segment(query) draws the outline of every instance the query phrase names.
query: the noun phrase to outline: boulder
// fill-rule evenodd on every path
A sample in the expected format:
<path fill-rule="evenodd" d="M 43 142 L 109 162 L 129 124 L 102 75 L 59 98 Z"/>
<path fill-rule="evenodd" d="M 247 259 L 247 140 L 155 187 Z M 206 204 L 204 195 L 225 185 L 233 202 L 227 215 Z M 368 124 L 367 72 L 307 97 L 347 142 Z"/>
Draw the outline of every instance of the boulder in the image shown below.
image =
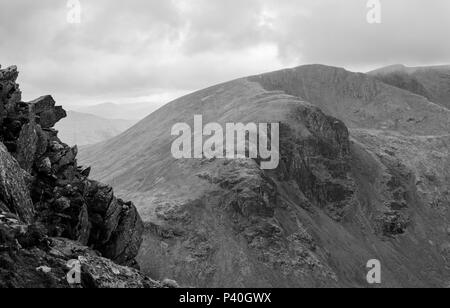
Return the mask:
<path fill-rule="evenodd" d="M 38 122 L 42 128 L 50 128 L 54 126 L 58 121 L 66 117 L 67 115 L 63 108 L 60 106 L 55 106 L 55 101 L 51 96 L 47 95 L 48 96 L 43 96 L 39 98 L 28 103 L 30 107 L 30 112 L 38 116 Z"/>
<path fill-rule="evenodd" d="M 107 259 L 97 257 L 88 256 L 84 257 L 79 257 L 78 261 L 81 263 L 81 271 L 83 280 L 82 284 L 89 288 L 110 288 L 114 289 L 133 288 L 163 288 L 162 284 L 144 276 L 136 270 L 128 267 L 120 266 Z"/>
<path fill-rule="evenodd" d="M 26 180 L 29 176 L 19 165 L 15 159 L 8 153 L 4 145 L 0 143 L 0 200 L 9 211 L 19 216 L 23 221 L 28 223 L 32 221 L 34 216 L 34 207 L 29 192 L 28 185 L 26 184 Z"/>
<path fill-rule="evenodd" d="M 38 164 L 37 169 L 38 167 L 38 172 L 48 175 L 50 175 L 52 170 L 52 165 L 50 160 L 48 157 L 44 157 Z"/>

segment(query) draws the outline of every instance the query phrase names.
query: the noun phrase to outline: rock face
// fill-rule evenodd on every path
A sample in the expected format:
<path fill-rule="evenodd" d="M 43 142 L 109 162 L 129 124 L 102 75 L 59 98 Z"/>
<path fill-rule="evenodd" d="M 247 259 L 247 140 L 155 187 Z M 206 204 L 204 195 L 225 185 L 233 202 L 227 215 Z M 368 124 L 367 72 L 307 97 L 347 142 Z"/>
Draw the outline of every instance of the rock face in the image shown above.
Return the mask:
<path fill-rule="evenodd" d="M 111 187 L 88 179 L 90 168 L 81 168 L 77 162 L 78 147 L 70 147 L 60 141 L 53 126 L 67 114 L 55 102 L 51 96 L 44 96 L 28 103 L 21 101 L 21 93 L 16 82 L 18 76 L 17 67 L 11 67 L 0 71 L 0 228 L 0 257 L 5 262 L 0 262 L 0 278 L 1 286 L 17 287 L 32 286 L 68 286 L 67 281 L 63 279 L 64 263 L 72 257 L 79 258 L 90 280 L 82 284 L 89 287 L 156 286 L 135 270 L 114 265 L 113 262 L 126 266 L 136 266 L 135 258 L 141 244 L 143 225 L 135 206 L 130 202 L 125 202 L 115 197 Z M 53 254 L 55 238 L 59 238 L 59 247 L 73 244 L 90 247 L 88 255 L 83 254 L 78 256 L 58 255 Z M 40 265 L 42 270 L 39 274 L 35 271 Z M 54 269 L 51 273 L 48 268 Z"/>
<path fill-rule="evenodd" d="M 87 148 L 81 155 L 82 161 L 92 165 L 95 178 L 115 185 L 121 197 L 134 199 L 145 224 L 144 241 L 138 257 L 142 270 L 156 278 L 173 277 L 182 285 L 202 287 L 368 287 L 366 265 L 369 260 L 378 259 L 382 265 L 382 287 L 441 287 L 449 285 L 448 247 L 450 162 L 449 158 L 450 111 L 416 94 L 384 83 L 368 75 L 352 73 L 342 69 L 318 65 L 312 65 L 237 80 L 199 91 L 174 101 L 148 117 L 122 135 L 102 144 Z M 195 114 L 203 115 L 204 123 L 268 123 L 280 123 L 280 141 L 281 161 L 277 170 L 261 170 L 255 160 L 188 159 L 175 161 L 170 152 L 173 136 L 169 135 L 175 123 L 191 123 Z"/>

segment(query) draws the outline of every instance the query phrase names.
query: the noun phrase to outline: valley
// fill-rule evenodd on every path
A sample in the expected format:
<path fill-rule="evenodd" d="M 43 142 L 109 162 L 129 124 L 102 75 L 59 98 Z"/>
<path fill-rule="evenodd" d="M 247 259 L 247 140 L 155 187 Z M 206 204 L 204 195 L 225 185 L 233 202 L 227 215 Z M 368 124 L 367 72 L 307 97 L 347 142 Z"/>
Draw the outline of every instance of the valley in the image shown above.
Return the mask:
<path fill-rule="evenodd" d="M 76 111 L 67 111 L 67 117 L 58 123 L 55 127 L 59 132 L 62 140 L 69 145 L 86 146 L 95 144 L 112 138 L 118 135 L 134 125 L 139 120 L 108 119 L 97 116 L 91 114 L 75 112 Z"/>

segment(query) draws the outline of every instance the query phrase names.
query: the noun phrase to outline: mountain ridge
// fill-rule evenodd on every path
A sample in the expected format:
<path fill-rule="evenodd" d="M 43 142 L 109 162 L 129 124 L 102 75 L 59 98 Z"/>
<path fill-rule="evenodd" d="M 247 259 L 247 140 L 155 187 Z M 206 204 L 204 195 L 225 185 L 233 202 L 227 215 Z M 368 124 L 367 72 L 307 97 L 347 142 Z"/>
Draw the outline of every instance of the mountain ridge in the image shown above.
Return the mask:
<path fill-rule="evenodd" d="M 175 100 L 152 114 L 118 137 L 85 150 L 81 154 L 82 162 L 93 166 L 93 175 L 116 187 L 119 194 L 135 201 L 146 226 L 143 245 L 138 259 L 144 271 L 158 277 L 169 275 L 183 284 L 201 287 L 256 287 L 367 286 L 364 269 L 368 260 L 378 258 L 384 265 L 384 287 L 413 286 L 447 286 L 449 274 L 447 268 L 449 257 L 447 228 L 449 224 L 449 170 L 440 166 L 449 164 L 448 141 L 450 114 L 447 110 L 414 93 L 384 83 L 369 75 L 321 65 L 312 65 L 239 79 L 207 88 Z M 261 171 L 253 160 L 174 160 L 170 154 L 170 127 L 176 123 L 191 123 L 194 114 L 202 114 L 205 122 L 281 123 L 281 163 L 276 171 Z"/>
<path fill-rule="evenodd" d="M 369 75 L 373 76 L 383 82 L 412 92 L 425 97 L 430 100 L 448 109 L 450 108 L 450 65 L 441 65 L 443 66 L 421 67 L 404 67 L 393 66 L 373 71 L 368 73 Z"/>

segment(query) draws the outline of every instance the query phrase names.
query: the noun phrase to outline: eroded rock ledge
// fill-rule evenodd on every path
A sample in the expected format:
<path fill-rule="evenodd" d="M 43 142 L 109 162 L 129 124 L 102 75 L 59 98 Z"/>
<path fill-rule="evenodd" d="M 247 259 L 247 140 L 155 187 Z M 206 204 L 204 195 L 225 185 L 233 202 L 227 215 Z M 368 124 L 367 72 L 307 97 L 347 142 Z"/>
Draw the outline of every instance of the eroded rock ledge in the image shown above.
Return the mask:
<path fill-rule="evenodd" d="M 130 202 L 125 202 L 115 197 L 112 188 L 89 179 L 90 169 L 78 166 L 76 157 L 78 152 L 76 147 L 71 148 L 59 140 L 54 125 L 67 114 L 62 107 L 57 106 L 51 96 L 44 96 L 30 102 L 22 102 L 21 92 L 16 81 L 19 74 L 15 66 L 0 70 L 0 283 L 0 287 L 64 287 L 69 286 L 65 278 L 65 262 L 71 259 L 80 259 L 83 269 L 83 287 L 157 287 L 161 285 L 143 276 L 136 270 L 123 266 L 138 267 L 135 259 L 142 241 L 143 224 L 135 206 Z"/>

